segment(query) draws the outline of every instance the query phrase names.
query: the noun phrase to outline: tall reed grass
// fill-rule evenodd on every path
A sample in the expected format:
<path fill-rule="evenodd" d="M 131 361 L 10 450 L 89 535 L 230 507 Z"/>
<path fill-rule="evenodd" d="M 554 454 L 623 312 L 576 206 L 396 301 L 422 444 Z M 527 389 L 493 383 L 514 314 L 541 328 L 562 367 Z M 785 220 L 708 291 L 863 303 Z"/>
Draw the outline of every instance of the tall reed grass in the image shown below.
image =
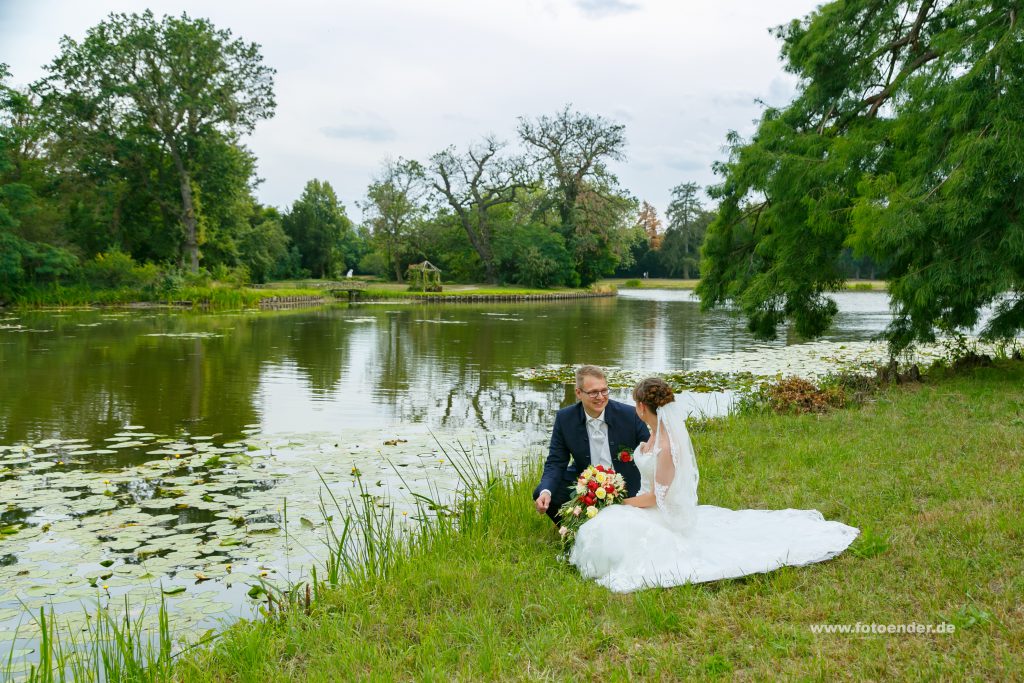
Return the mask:
<path fill-rule="evenodd" d="M 458 489 L 448 497 L 430 483 L 427 494 L 413 493 L 416 509 L 411 525 L 400 523 L 391 506 L 380 508 L 360 478 L 345 507 L 322 478 L 320 510 L 326 522 L 324 534 L 325 555 L 319 566 L 311 568 L 309 576 L 280 587 L 263 581 L 249 593 L 262 602 L 261 615 L 278 628 L 310 614 L 330 592 L 342 586 L 385 580 L 419 550 L 491 524 L 497 496 L 510 493 L 509 472 L 500 473 L 487 452 L 459 445 L 446 446 L 438 442 L 443 455 L 458 471 Z M 126 681 L 149 683 L 176 680 L 177 659 L 218 639 L 222 634 L 209 632 L 187 644 L 174 647 L 183 639 L 172 631 L 166 605 L 161 599 L 156 626 L 146 626 L 146 609 L 133 610 L 126 597 L 122 613 L 115 614 L 107 607 L 99 607 L 90 614 L 85 632 L 77 633 L 63 627 L 53 610 L 42 609 L 34 618 L 40 631 L 37 660 L 25 665 L 14 659 L 14 645 L 0 662 L 0 680 L 45 683 Z M 237 635 L 245 630 L 245 624 L 226 632 Z M 195 659 L 185 669 L 195 668 Z"/>

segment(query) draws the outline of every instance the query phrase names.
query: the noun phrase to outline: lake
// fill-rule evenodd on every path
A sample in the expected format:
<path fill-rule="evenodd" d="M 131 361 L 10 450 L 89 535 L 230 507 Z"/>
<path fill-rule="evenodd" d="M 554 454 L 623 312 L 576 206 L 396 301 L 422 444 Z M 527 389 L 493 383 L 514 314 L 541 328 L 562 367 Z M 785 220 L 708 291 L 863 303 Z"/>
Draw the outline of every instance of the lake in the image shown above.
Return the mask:
<path fill-rule="evenodd" d="M 53 606 L 73 628 L 82 623 L 82 605 L 116 604 L 129 594 L 133 605 L 154 605 L 166 594 L 176 628 L 204 628 L 253 611 L 247 590 L 258 582 L 299 580 L 322 553 L 329 510 L 320 506 L 327 489 L 345 504 L 359 495 L 359 482 L 374 503 L 412 525 L 417 511 L 411 492 L 444 498 L 458 483 L 451 459 L 456 453 L 513 472 L 522 459 L 542 454 L 555 410 L 574 401 L 571 385 L 526 381 L 523 373 L 550 364 L 592 363 L 638 373 L 691 369 L 793 371 L 793 358 L 812 364 L 842 354 L 882 348 L 868 343 L 890 320 L 886 294 L 853 291 L 836 295 L 841 311 L 823 343 L 805 344 L 791 337 L 768 343 L 754 340 L 739 321 L 722 311 L 701 313 L 691 291 L 625 290 L 618 297 L 515 304 L 366 304 L 281 312 L 196 313 L 110 310 L 0 312 L 0 653 L 5 653 L 26 607 Z M 729 392 L 684 395 L 692 410 L 712 415 L 728 409 Z M 22 620 L 15 657 L 28 655 L 36 630 Z M 629 388 L 617 388 L 612 397 L 629 402 Z"/>

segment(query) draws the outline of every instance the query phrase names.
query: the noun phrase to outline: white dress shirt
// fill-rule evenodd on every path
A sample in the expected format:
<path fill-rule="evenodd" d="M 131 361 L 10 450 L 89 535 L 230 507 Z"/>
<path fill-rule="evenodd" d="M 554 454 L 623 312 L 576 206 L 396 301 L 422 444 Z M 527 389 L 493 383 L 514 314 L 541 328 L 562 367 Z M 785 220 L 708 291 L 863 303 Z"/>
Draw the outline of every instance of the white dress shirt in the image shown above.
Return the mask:
<path fill-rule="evenodd" d="M 584 418 L 589 439 L 592 466 L 601 465 L 612 469 L 612 461 L 608 436 L 608 427 L 605 421 L 605 410 L 597 418 L 591 418 L 584 409 Z"/>

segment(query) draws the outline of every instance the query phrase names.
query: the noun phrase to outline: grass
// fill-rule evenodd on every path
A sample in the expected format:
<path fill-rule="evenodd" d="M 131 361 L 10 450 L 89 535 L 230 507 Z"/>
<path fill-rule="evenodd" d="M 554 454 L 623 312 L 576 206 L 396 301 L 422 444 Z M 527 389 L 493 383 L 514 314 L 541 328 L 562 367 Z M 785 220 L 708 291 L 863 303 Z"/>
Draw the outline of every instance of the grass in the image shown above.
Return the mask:
<path fill-rule="evenodd" d="M 749 413 L 700 423 L 693 432 L 701 472 L 700 501 L 735 508 L 817 508 L 828 518 L 859 526 L 863 533 L 850 550 L 831 562 L 713 583 L 614 596 L 558 561 L 559 543 L 550 522 L 533 513 L 529 494 L 539 474 L 539 462 L 531 463 L 521 480 L 466 469 L 473 494 L 409 536 L 398 533 L 399 524 L 368 507 L 332 538 L 333 558 L 314 583 L 313 600 L 306 602 L 301 584 L 265 620 L 235 624 L 213 646 L 178 657 L 168 677 L 176 681 L 477 680 L 666 680 L 718 678 L 773 679 L 1013 679 L 1024 669 L 1024 543 L 1024 525 L 1019 510 L 1024 481 L 1024 363 L 1004 361 L 952 377 L 935 371 L 925 384 L 890 387 L 861 407 L 820 414 Z M 952 635 L 911 635 L 812 633 L 812 624 L 955 624 Z"/>
<path fill-rule="evenodd" d="M 21 295 L 12 303 L 23 308 L 58 307 L 115 306 L 145 303 L 172 305 L 190 301 L 193 308 L 220 311 L 256 307 L 262 299 L 277 297 L 304 296 L 330 297 L 328 281 L 297 281 L 271 283 L 258 288 L 221 286 L 187 287 L 164 293 L 132 288 L 102 289 L 84 285 L 73 285 L 35 288 Z M 606 285 L 592 287 L 588 290 L 560 288 L 550 289 L 536 289 L 472 284 L 446 285 L 443 292 L 409 292 L 406 284 L 375 282 L 362 291 L 361 297 L 369 299 L 418 299 L 425 297 L 442 299 L 459 296 L 543 296 L 560 293 L 601 290 L 610 291 Z"/>
<path fill-rule="evenodd" d="M 603 280 L 600 283 L 610 285 L 620 288 L 649 289 L 675 289 L 692 290 L 698 285 L 699 279 L 652 278 L 644 279 L 612 278 Z M 886 282 L 881 280 L 848 280 L 845 287 L 846 291 L 887 291 Z"/>
<path fill-rule="evenodd" d="M 394 284 L 387 285 L 376 283 L 372 287 L 368 287 L 363 294 L 366 298 L 434 298 L 441 299 L 454 297 L 477 296 L 481 297 L 490 296 L 528 296 L 541 297 L 554 294 L 599 291 L 611 293 L 613 289 L 605 284 L 595 285 L 587 289 L 554 288 L 550 289 L 537 289 L 484 285 L 445 285 L 442 292 L 412 292 L 407 290 L 407 286 Z"/>
<path fill-rule="evenodd" d="M 623 289 L 681 289 L 690 290 L 695 288 L 700 281 L 696 279 L 652 278 L 645 279 L 628 278 L 611 278 L 602 280 L 601 279 L 600 284 L 613 286 Z"/>
<path fill-rule="evenodd" d="M 1010 679 L 1024 668 L 1024 579 L 1022 575 L 1024 527 L 1019 511 L 1024 433 L 1024 363 L 1004 363 L 966 375 L 886 391 L 864 407 L 819 415 L 745 415 L 709 422 L 693 436 L 702 468 L 701 501 L 736 508 L 818 508 L 828 517 L 859 526 L 864 531 L 851 550 L 831 562 L 736 580 L 613 596 L 556 560 L 560 547 L 549 522 L 532 512 L 529 501 L 537 466 L 520 481 L 497 479 L 461 515 L 460 523 L 426 533 L 418 544 L 393 556 L 383 571 L 358 576 L 323 594 L 310 610 L 288 610 L 279 618 L 232 627 L 211 650 L 195 652 L 177 664 L 175 678 L 184 681 L 253 681 L 361 679 L 456 680 L 609 680 L 738 677 L 749 679 L 808 678 Z M 813 634 L 812 623 L 954 623 L 959 629 L 952 635 Z"/>
<path fill-rule="evenodd" d="M 14 305 L 26 308 L 49 307 L 114 306 L 139 303 L 170 304 L 188 301 L 195 308 L 203 308 L 211 310 L 227 310 L 257 306 L 260 300 L 273 297 L 300 296 L 325 296 L 325 291 L 316 289 L 288 288 L 265 289 L 239 288 L 223 286 L 186 287 L 172 291 L 159 293 L 151 290 L 126 288 L 116 289 L 102 289 L 84 285 L 70 285 L 30 290 L 15 301 Z"/>

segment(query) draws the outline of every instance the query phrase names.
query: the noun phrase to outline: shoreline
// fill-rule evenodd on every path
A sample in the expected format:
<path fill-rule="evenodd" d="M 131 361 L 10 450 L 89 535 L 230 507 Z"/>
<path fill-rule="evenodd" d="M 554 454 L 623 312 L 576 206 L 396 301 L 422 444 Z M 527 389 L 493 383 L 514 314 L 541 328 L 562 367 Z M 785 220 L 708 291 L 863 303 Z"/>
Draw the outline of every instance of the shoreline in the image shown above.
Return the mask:
<path fill-rule="evenodd" d="M 543 290 L 504 288 L 475 284 L 455 284 L 440 292 L 411 292 L 396 283 L 374 283 L 350 297 L 327 293 L 330 283 L 310 283 L 301 281 L 291 288 L 287 282 L 253 285 L 242 288 L 214 287 L 190 288 L 174 292 L 163 298 L 128 290 L 98 290 L 70 287 L 55 291 L 36 292 L 19 301 L 0 303 L 0 311 L 87 308 L 111 308 L 221 311 L 243 309 L 280 310 L 346 303 L 397 301 L 414 301 L 428 303 L 509 303 L 615 297 L 620 290 L 659 290 L 692 291 L 700 281 L 664 278 L 644 280 L 613 278 L 599 281 L 590 289 L 568 289 Z M 842 292 L 887 292 L 885 280 L 856 281 L 849 280 Z"/>
<path fill-rule="evenodd" d="M 214 288 L 196 296 L 194 292 L 184 291 L 163 299 L 155 300 L 140 297 L 127 300 L 77 300 L 45 299 L 35 302 L 16 302 L 0 306 L 0 312 L 81 309 L 165 309 L 221 312 L 227 310 L 245 309 L 276 310 L 369 302 L 468 303 L 548 301 L 616 297 L 618 292 L 614 289 L 590 290 L 563 290 L 543 291 L 511 290 L 507 293 L 499 290 L 483 289 L 479 291 L 469 288 L 427 293 L 370 288 L 360 291 L 358 297 L 350 299 L 316 290 L 297 290 L 284 294 L 275 294 L 282 289 L 262 288 L 228 289 Z"/>

